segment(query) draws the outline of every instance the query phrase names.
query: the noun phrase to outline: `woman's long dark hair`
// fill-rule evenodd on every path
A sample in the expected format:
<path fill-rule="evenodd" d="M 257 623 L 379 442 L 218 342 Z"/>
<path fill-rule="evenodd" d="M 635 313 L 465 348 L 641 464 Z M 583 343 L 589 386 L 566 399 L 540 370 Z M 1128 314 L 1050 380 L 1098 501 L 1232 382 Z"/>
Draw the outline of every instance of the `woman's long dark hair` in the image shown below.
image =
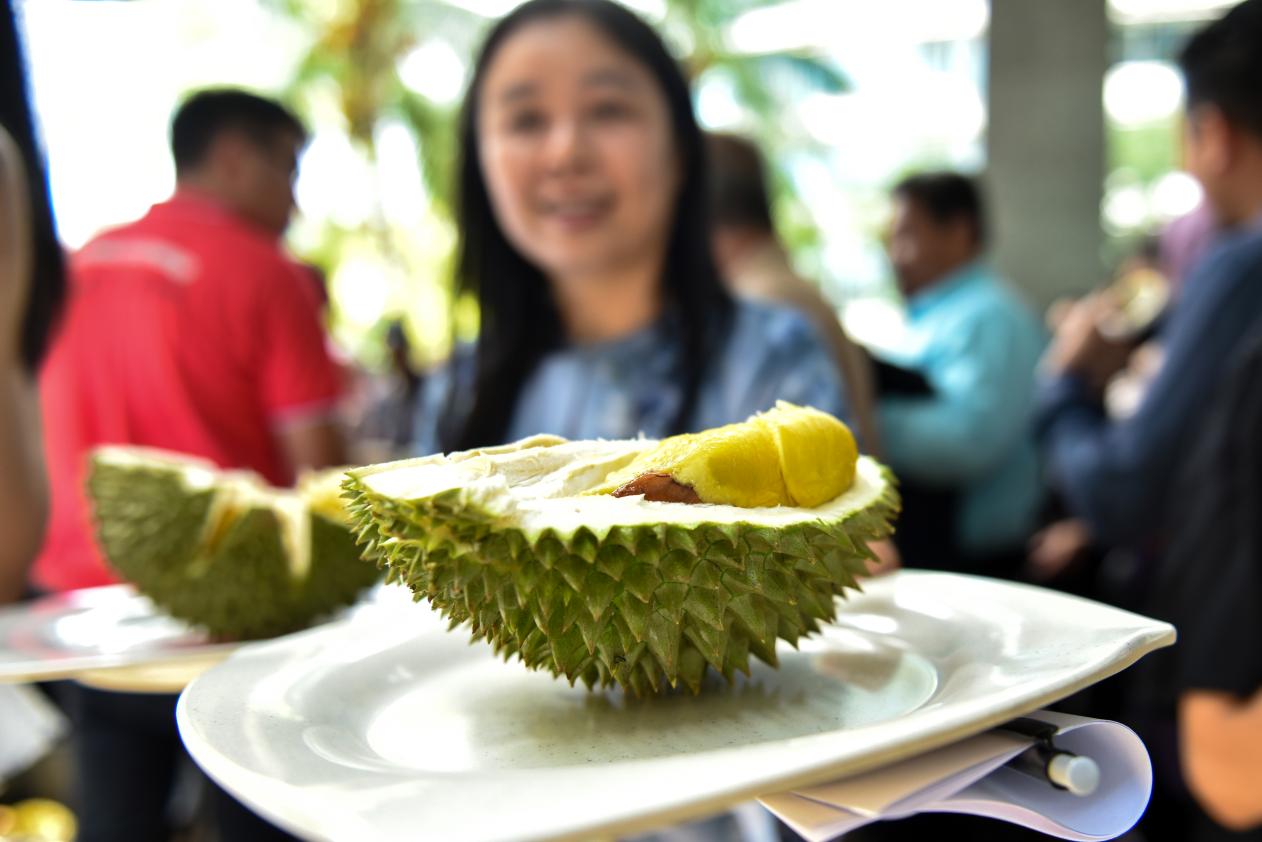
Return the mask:
<path fill-rule="evenodd" d="M 460 162 L 456 212 L 460 236 L 457 277 L 460 292 L 476 294 L 481 314 L 472 401 L 449 401 L 440 431 L 440 444 L 448 451 L 503 443 L 522 385 L 546 353 L 565 344 L 564 328 L 550 288 L 542 272 L 511 245 L 495 217 L 479 161 L 478 104 L 485 73 L 500 46 L 521 27 L 544 19 L 573 16 L 586 20 L 647 68 L 666 98 L 682 175 L 663 268 L 662 299 L 680 334 L 683 398 L 670 432 L 683 432 L 693 414 L 707 361 L 715 356 L 728 331 L 733 303 L 722 284 L 710 250 L 704 142 L 693 113 L 688 88 L 680 69 L 652 28 L 627 9 L 609 0 L 531 0 L 513 11 L 492 29 L 482 48 L 460 118 Z M 453 371 L 453 387 L 460 388 L 458 373 Z"/>
<path fill-rule="evenodd" d="M 0 124 L 13 138 L 25 162 L 27 184 L 30 192 L 33 274 L 25 317 L 23 321 L 22 358 L 29 371 L 35 371 L 46 347 L 65 292 L 63 253 L 57 238 L 43 159 L 37 144 L 34 123 L 28 102 L 25 66 L 16 28 L 16 21 L 8 0 L 4 0 L 3 12 L 0 16 Z"/>

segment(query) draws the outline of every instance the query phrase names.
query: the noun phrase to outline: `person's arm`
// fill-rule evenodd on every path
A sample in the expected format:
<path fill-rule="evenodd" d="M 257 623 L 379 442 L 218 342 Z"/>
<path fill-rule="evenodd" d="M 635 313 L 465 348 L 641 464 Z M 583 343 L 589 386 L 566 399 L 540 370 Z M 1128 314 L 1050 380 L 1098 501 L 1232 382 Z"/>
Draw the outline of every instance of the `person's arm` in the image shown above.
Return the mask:
<path fill-rule="evenodd" d="M 989 472 L 1027 431 L 1029 404 L 1034 384 L 1030 353 L 1020 353 L 1037 339 L 1020 335 L 1021 325 L 996 317 L 975 316 L 968 325 L 954 332 L 927 373 L 935 394 L 931 397 L 887 398 L 877 410 L 887 459 L 895 472 L 921 483 L 933 485 L 957 485 Z"/>
<path fill-rule="evenodd" d="M 426 373 L 413 410 L 413 430 L 409 450 L 412 456 L 425 456 L 443 452 L 442 431 L 447 414 L 454 414 L 458 419 L 466 416 L 473 399 L 473 384 L 475 377 L 475 352 L 473 346 L 466 345 L 454 348 L 449 358 Z"/>
<path fill-rule="evenodd" d="M 1262 690 L 1246 701 L 1230 693 L 1205 690 L 1191 690 L 1183 693 L 1179 699 L 1178 720 L 1181 765 L 1188 787 L 1203 809 L 1219 824 L 1234 831 L 1248 830 L 1262 825 L 1262 802 L 1257 783 L 1262 777 Z"/>
<path fill-rule="evenodd" d="M 274 428 L 289 463 L 297 471 L 347 465 L 347 448 L 342 426 L 337 420 L 327 415 L 321 415 L 310 418 L 289 420 Z"/>
<path fill-rule="evenodd" d="M 27 570 L 41 543 L 47 514 L 47 485 L 43 467 L 37 395 L 33 377 L 23 364 L 20 349 L 22 329 L 32 269 L 29 197 L 20 153 L 7 133 L 0 129 L 0 536 L 0 605 L 18 599 L 24 590 Z"/>
<path fill-rule="evenodd" d="M 1177 703 L 1179 757 L 1190 791 L 1208 814 L 1222 826 L 1240 831 L 1262 825 L 1262 802 L 1256 782 L 1262 777 L 1262 654 L 1255 643 L 1262 637 L 1262 531 L 1257 512 L 1262 496 L 1262 444 L 1257 437 L 1262 424 L 1262 322 L 1255 317 L 1255 325 L 1239 360 L 1233 355 L 1232 365 L 1198 425 L 1197 441 L 1185 456 L 1178 484 L 1194 490 L 1173 522 L 1169 546 L 1153 584 L 1155 600 L 1148 606 L 1156 615 L 1173 622 L 1179 633 L 1178 645 L 1163 655 L 1174 668 L 1166 680 Z"/>
<path fill-rule="evenodd" d="M 806 315 L 833 356 L 843 381 L 847 409 L 864 452 L 879 457 L 883 454 L 876 417 L 873 363 L 866 351 L 855 343 L 846 333 L 836 310 L 817 287 L 794 275 L 789 275 L 778 290 L 786 301 Z"/>
<path fill-rule="evenodd" d="M 0 543 L 0 605 L 17 600 L 24 593 L 27 571 L 42 542 L 48 511 L 48 489 L 43 467 L 37 396 L 34 381 L 19 366 L 0 363 L 0 370 L 4 370 L 0 385 L 0 534 L 5 537 Z"/>
<path fill-rule="evenodd" d="M 849 338 L 835 317 L 836 330 L 830 338 L 842 375 L 845 386 L 847 403 L 865 451 L 879 458 L 883 452 L 876 415 L 873 364 L 866 351 Z"/>
<path fill-rule="evenodd" d="M 274 433 L 294 472 L 346 464 L 346 442 L 337 411 L 342 391 L 342 375 L 337 363 L 330 355 L 318 305 L 304 280 L 290 266 L 281 266 L 272 276 L 262 278 L 262 323 L 263 341 L 260 358 L 262 399 L 271 419 Z"/>
<path fill-rule="evenodd" d="M 1203 407 L 1240 339 L 1262 306 L 1262 286 L 1250 272 L 1257 273 L 1257 267 L 1219 260 L 1207 262 L 1190 283 L 1166 330 L 1166 359 L 1135 414 L 1120 423 L 1106 418 L 1099 394 L 1083 376 L 1073 372 L 1055 372 L 1041 384 L 1037 425 L 1052 481 L 1061 492 L 1072 515 L 1086 520 L 1095 538 L 1109 544 L 1125 544 L 1150 530 L 1158 517 L 1181 454 L 1188 449 Z"/>

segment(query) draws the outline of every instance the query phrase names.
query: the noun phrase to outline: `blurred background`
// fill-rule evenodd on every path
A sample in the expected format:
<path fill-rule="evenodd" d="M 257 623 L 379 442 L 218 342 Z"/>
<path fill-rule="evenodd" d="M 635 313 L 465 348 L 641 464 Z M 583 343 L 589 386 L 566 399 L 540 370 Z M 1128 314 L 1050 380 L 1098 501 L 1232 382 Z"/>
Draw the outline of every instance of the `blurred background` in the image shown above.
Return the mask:
<path fill-rule="evenodd" d="M 739 131 L 760 139 L 773 163 L 777 221 L 802 275 L 817 280 L 855 338 L 878 348 L 894 340 L 901 319 L 881 238 L 888 214 L 887 188 L 906 172 L 940 165 L 985 175 L 997 225 L 997 265 L 1036 305 L 1098 285 L 1141 236 L 1197 205 L 1198 187 L 1178 169 L 1178 124 L 1183 90 L 1171 57 L 1189 33 L 1232 3 L 1215 0 L 1078 0 L 1046 4 L 1020 0 L 786 0 L 630 0 L 632 6 L 664 31 L 694 80 L 697 109 L 706 128 Z M 294 252 L 323 270 L 330 291 L 332 329 L 342 351 L 369 370 L 387 365 L 387 325 L 401 318 L 419 366 L 442 359 L 456 334 L 476 330 L 476 306 L 452 300 L 448 263 L 454 242 L 449 197 L 456 110 L 481 33 L 515 0 L 19 0 L 61 232 L 71 249 L 106 227 L 134 219 L 171 192 L 175 179 L 165 140 L 170 113 L 186 91 L 209 84 L 236 84 L 287 99 L 314 130 L 296 185 L 301 215 L 288 234 Z"/>

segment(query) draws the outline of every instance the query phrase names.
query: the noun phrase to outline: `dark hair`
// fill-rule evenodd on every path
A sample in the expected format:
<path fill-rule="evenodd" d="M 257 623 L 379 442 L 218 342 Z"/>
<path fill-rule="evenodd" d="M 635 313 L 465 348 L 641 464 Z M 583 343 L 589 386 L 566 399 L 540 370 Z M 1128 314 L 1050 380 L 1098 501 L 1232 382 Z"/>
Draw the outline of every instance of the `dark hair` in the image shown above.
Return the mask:
<path fill-rule="evenodd" d="M 944 171 L 916 174 L 903 179 L 891 190 L 894 196 L 908 200 L 925 210 L 936 223 L 943 225 L 961 220 L 972 224 L 977 247 L 984 247 L 988 240 L 988 230 L 986 216 L 980 191 L 973 179 L 958 173 Z"/>
<path fill-rule="evenodd" d="M 22 359 L 30 372 L 36 370 L 46 348 L 65 294 L 64 256 L 58 240 L 43 158 L 37 142 L 33 118 L 28 100 L 25 66 L 15 20 L 9 1 L 5 0 L 3 19 L 0 23 L 0 124 L 13 138 L 22 156 L 30 197 L 32 245 L 32 277 L 21 342 Z"/>
<path fill-rule="evenodd" d="M 1188 109 L 1204 104 L 1213 104 L 1231 121 L 1258 137 L 1262 137 L 1262 0 L 1246 0 L 1195 34 L 1186 44 L 1178 59 L 1186 81 Z"/>
<path fill-rule="evenodd" d="M 478 157 L 478 101 L 485 73 L 497 51 L 510 36 L 530 23 L 566 16 L 580 16 L 643 64 L 658 84 L 667 103 L 683 174 L 663 268 L 663 299 L 679 330 L 684 399 L 670 431 L 683 432 L 692 416 L 706 365 L 727 333 L 733 302 L 722 285 L 710 251 L 704 142 L 692 111 L 689 89 L 680 70 L 653 29 L 628 10 L 609 0 L 532 0 L 515 9 L 491 30 L 481 49 L 460 118 L 460 157 L 456 205 L 459 234 L 457 277 L 459 292 L 477 295 L 481 322 L 475 350 L 472 402 L 450 400 L 440 428 L 440 444 L 449 451 L 503 443 L 523 383 L 545 354 L 565 344 L 564 327 L 544 274 L 511 245 L 495 217 Z M 453 389 L 462 386 L 453 375 Z"/>
<path fill-rule="evenodd" d="M 707 135 L 707 152 L 710 164 L 710 200 L 711 222 L 716 225 L 748 226 L 769 230 L 774 229 L 764 160 L 757 146 L 749 140 L 735 135 L 711 133 Z"/>
<path fill-rule="evenodd" d="M 260 144 L 267 144 L 282 133 L 292 133 L 305 140 L 306 131 L 300 120 L 279 102 L 237 89 L 221 88 L 203 90 L 195 93 L 185 100 L 174 115 L 170 133 L 171 147 L 177 174 L 184 174 L 203 163 L 213 140 L 224 130 L 241 132 Z"/>

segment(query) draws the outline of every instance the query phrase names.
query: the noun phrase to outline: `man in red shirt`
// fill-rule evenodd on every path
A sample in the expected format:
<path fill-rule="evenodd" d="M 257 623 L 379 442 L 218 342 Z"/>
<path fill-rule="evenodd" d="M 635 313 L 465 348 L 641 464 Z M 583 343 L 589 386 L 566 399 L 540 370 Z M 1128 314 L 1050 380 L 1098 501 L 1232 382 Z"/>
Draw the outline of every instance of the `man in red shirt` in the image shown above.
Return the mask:
<path fill-rule="evenodd" d="M 296 469 L 342 463 L 345 451 L 332 415 L 340 390 L 339 370 L 327 352 L 317 299 L 303 271 L 277 245 L 294 205 L 291 185 L 305 133 L 299 121 L 277 104 L 240 91 L 216 90 L 195 95 L 176 114 L 171 133 L 178 191 L 138 221 L 103 233 L 72 258 L 70 305 L 40 379 L 52 496 L 50 526 L 32 575 L 36 588 L 53 591 L 101 585 L 116 581 L 95 549 L 83 490 L 87 451 L 98 444 L 119 443 L 152 446 L 206 457 L 223 467 L 253 469 L 275 485 L 291 484 Z"/>
<path fill-rule="evenodd" d="M 345 446 L 332 414 L 341 391 L 339 369 L 328 353 L 316 293 L 304 270 L 284 255 L 278 243 L 294 206 L 292 183 L 306 131 L 280 104 L 240 91 L 212 90 L 193 95 L 177 112 L 170 131 L 177 176 L 177 193 L 139 220 L 91 240 L 71 261 L 69 305 L 40 378 L 51 492 L 50 528 L 31 574 L 36 590 L 59 591 L 115 582 L 95 547 L 83 490 L 87 451 L 99 444 L 124 443 L 163 448 L 203 456 L 224 467 L 252 469 L 277 486 L 292 483 L 296 470 L 343 463 Z M 170 838 L 166 810 L 182 751 L 174 720 L 174 696 L 107 693 L 71 684 L 63 695 L 74 720 L 81 842 L 140 842 Z M 239 840 L 286 838 L 213 789 L 220 838 Z"/>

